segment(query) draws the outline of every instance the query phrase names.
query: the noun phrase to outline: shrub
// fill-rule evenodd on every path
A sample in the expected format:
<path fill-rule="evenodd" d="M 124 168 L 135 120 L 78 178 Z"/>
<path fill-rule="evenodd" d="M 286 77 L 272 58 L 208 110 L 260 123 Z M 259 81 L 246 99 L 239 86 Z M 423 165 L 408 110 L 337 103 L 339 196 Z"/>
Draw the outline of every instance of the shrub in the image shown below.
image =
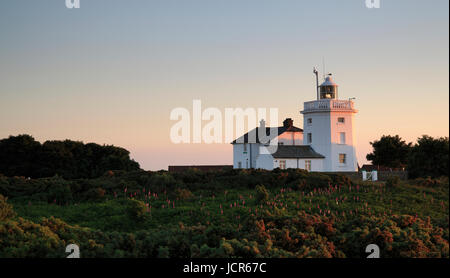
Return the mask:
<path fill-rule="evenodd" d="M 269 197 L 269 194 L 267 190 L 264 186 L 265 185 L 257 185 L 255 189 L 256 191 L 256 199 L 258 203 L 261 203 L 267 201 Z"/>
<path fill-rule="evenodd" d="M 306 179 L 299 179 L 297 182 L 296 186 L 292 188 L 294 189 L 301 190 L 305 190 L 303 189 L 307 188 L 307 183 Z"/>
<path fill-rule="evenodd" d="M 0 221 L 5 221 L 12 218 L 16 215 L 13 209 L 12 205 L 8 204 L 7 202 L 7 198 L 2 195 L 0 195 Z"/>
<path fill-rule="evenodd" d="M 386 181 L 386 187 L 393 187 L 398 186 L 400 182 L 400 178 L 397 176 L 390 176 L 392 177 L 388 177 Z"/>
<path fill-rule="evenodd" d="M 180 199 L 181 200 L 187 200 L 192 198 L 193 196 L 192 192 L 191 191 L 187 189 L 183 189 L 177 188 L 176 191 L 176 198 Z"/>
<path fill-rule="evenodd" d="M 147 209 L 145 203 L 141 201 L 137 200 L 128 200 L 127 209 L 127 213 L 129 217 L 133 220 L 137 222 L 141 222 L 146 220 L 147 216 Z"/>
<path fill-rule="evenodd" d="M 53 182 L 52 183 L 49 187 L 48 196 L 48 202 L 52 202 L 56 201 L 59 204 L 65 204 L 73 200 L 72 193 L 70 187 L 67 183 L 62 180 L 61 181 L 63 182 L 59 183 Z"/>
<path fill-rule="evenodd" d="M 168 188 L 173 188 L 175 185 L 176 181 L 174 177 L 171 174 L 167 173 L 163 173 L 159 174 L 160 173 L 153 175 L 150 180 L 150 182 L 152 186 L 152 190 L 155 191 L 162 191 Z"/>
<path fill-rule="evenodd" d="M 86 199 L 89 200 L 99 201 L 104 199 L 106 191 L 102 188 L 98 187 L 94 188 L 92 188 L 87 191 L 86 194 Z"/>
<path fill-rule="evenodd" d="M 438 179 L 434 179 L 430 177 L 425 177 L 427 178 L 418 178 L 414 180 L 414 183 L 421 186 L 430 187 L 438 187 L 443 185 L 446 184 L 448 185 L 448 177 L 442 177 Z"/>
<path fill-rule="evenodd" d="M 353 185 L 353 183 L 351 179 L 347 176 L 342 174 L 327 174 L 331 179 L 333 185 L 348 186 Z"/>
<path fill-rule="evenodd" d="M 306 183 L 306 187 L 310 189 L 315 188 L 328 188 L 332 181 L 332 179 L 328 176 L 324 174 L 318 173 L 311 173 L 307 176 Z"/>
<path fill-rule="evenodd" d="M 158 258 L 169 258 L 169 248 L 165 246 L 160 246 L 158 250 Z"/>

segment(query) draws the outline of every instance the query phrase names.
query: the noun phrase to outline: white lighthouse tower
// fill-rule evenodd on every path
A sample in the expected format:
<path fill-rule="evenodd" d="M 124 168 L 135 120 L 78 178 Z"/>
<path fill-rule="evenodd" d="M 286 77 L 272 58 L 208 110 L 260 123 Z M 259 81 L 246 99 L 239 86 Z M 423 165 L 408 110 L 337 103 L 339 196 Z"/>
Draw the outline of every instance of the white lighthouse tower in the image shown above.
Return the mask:
<path fill-rule="evenodd" d="M 319 87 L 318 82 L 318 71 L 314 69 L 316 75 L 317 87 L 317 100 L 305 102 L 303 111 L 299 112 L 303 114 L 304 122 L 304 144 L 309 145 L 318 153 L 322 154 L 325 158 L 323 162 L 323 171 L 328 172 L 344 172 L 357 171 L 357 166 L 356 153 L 354 145 L 354 136 L 353 123 L 354 115 L 358 112 L 354 108 L 354 102 L 350 99 L 341 101 L 338 97 L 338 86 L 333 80 L 331 74 L 327 75 L 323 83 Z"/>

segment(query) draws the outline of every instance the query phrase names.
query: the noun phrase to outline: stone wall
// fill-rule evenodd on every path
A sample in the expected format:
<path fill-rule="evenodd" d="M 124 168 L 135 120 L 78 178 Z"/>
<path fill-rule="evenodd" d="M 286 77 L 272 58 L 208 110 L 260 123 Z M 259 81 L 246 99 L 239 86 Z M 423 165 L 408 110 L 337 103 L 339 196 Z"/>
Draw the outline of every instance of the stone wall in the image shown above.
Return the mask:
<path fill-rule="evenodd" d="M 407 180 L 408 178 L 408 172 L 406 171 L 379 171 L 378 174 L 378 180 L 382 181 L 386 181 L 389 177 L 393 177 L 397 176 L 398 177 L 402 180 Z"/>
<path fill-rule="evenodd" d="M 408 176 L 408 172 L 406 171 L 377 171 L 378 179 L 378 181 L 386 181 L 389 177 L 393 177 L 397 176 L 398 177 L 402 180 L 407 180 Z M 346 176 L 350 178 L 351 180 L 356 181 L 362 181 L 362 171 L 358 172 L 328 172 L 331 174 L 341 174 Z"/>
<path fill-rule="evenodd" d="M 168 169 L 169 172 L 181 172 L 185 171 L 189 169 L 194 169 L 202 171 L 217 171 L 233 169 L 233 166 L 231 165 L 181 165 L 179 166 L 169 166 Z"/>

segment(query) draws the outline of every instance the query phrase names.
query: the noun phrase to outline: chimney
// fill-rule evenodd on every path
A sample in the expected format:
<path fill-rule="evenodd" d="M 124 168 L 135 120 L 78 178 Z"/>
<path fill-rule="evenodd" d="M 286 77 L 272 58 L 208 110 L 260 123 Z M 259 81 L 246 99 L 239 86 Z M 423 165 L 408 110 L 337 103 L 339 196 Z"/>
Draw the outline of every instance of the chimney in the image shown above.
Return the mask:
<path fill-rule="evenodd" d="M 265 121 L 266 120 L 262 119 L 260 121 L 260 127 L 261 129 L 265 129 Z"/>
<path fill-rule="evenodd" d="M 293 125 L 293 120 L 290 118 L 288 118 L 284 120 L 283 123 L 283 127 L 288 128 L 292 127 Z"/>

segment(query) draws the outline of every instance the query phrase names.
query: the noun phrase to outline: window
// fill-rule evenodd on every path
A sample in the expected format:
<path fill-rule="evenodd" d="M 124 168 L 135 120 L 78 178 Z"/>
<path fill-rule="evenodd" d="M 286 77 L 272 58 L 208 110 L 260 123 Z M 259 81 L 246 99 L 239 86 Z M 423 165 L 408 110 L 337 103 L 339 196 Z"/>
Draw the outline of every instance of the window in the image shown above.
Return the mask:
<path fill-rule="evenodd" d="M 279 168 L 282 169 L 286 169 L 286 160 L 280 160 L 279 163 Z"/>
<path fill-rule="evenodd" d="M 346 164 L 346 154 L 339 154 L 339 163 L 342 164 Z"/>
<path fill-rule="evenodd" d="M 310 144 L 312 143 L 312 133 L 308 133 L 307 136 L 307 143 Z"/>
<path fill-rule="evenodd" d="M 243 146 L 243 152 L 246 153 L 247 151 L 247 144 L 244 143 Z"/>
<path fill-rule="evenodd" d="M 242 167 L 242 162 L 238 162 L 238 169 L 241 169 Z"/>
<path fill-rule="evenodd" d="M 308 118 L 307 120 L 307 124 L 310 125 L 312 124 L 312 118 Z"/>
<path fill-rule="evenodd" d="M 345 132 L 340 132 L 339 135 L 340 135 L 339 142 L 341 144 L 346 144 Z"/>
<path fill-rule="evenodd" d="M 305 170 L 310 171 L 311 171 L 311 160 L 306 160 L 305 163 Z"/>
<path fill-rule="evenodd" d="M 338 119 L 338 123 L 343 123 L 341 124 L 345 123 L 345 118 L 343 117 L 339 117 Z"/>

